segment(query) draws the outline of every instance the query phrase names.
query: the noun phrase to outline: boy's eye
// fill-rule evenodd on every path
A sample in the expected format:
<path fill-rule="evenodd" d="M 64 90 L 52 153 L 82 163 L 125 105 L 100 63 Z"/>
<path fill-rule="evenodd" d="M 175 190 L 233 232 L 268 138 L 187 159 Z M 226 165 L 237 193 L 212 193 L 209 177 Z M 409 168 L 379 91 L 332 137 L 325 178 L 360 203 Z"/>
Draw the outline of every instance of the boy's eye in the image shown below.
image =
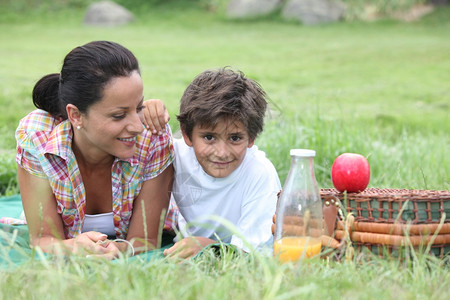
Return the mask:
<path fill-rule="evenodd" d="M 205 134 L 204 139 L 208 141 L 211 141 L 215 138 L 211 135 L 206 135 Z"/>
<path fill-rule="evenodd" d="M 137 111 L 138 113 L 142 111 L 145 107 L 146 106 L 142 105 L 137 107 Z"/>
<path fill-rule="evenodd" d="M 241 137 L 236 135 L 235 136 L 231 136 L 230 139 L 231 141 L 236 142 L 240 141 L 241 139 Z"/>

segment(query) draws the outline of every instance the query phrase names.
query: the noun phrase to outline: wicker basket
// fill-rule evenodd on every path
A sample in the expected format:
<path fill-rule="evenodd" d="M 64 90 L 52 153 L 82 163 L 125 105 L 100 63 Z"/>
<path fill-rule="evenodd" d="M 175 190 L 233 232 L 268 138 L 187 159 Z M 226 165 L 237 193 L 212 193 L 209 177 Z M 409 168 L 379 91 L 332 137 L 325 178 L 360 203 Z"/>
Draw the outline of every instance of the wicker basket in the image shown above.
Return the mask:
<path fill-rule="evenodd" d="M 398 255 L 399 251 L 412 248 L 417 249 L 425 249 L 429 248 L 431 253 L 442 258 L 450 252 L 450 191 L 417 190 L 397 189 L 386 189 L 370 188 L 361 193 L 340 193 L 334 189 L 321 189 L 321 195 L 324 206 L 324 215 L 327 233 L 341 242 L 347 235 L 360 251 L 364 246 L 379 255 L 392 254 Z M 351 225 L 344 231 L 345 226 L 344 219 L 349 213 L 353 214 Z"/>

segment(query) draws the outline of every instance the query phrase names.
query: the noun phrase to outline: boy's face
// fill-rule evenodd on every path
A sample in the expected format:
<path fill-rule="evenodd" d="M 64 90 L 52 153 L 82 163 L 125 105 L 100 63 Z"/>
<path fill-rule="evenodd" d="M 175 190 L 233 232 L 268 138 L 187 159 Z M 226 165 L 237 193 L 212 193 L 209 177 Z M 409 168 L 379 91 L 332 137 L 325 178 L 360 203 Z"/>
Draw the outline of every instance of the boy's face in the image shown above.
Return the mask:
<path fill-rule="evenodd" d="M 240 166 L 245 156 L 247 149 L 253 146 L 255 140 L 250 140 L 248 133 L 246 129 L 240 121 L 220 120 L 215 128 L 194 126 L 191 140 L 183 131 L 183 137 L 187 145 L 193 147 L 197 159 L 205 172 L 209 175 L 216 178 L 223 178 L 229 175 Z"/>

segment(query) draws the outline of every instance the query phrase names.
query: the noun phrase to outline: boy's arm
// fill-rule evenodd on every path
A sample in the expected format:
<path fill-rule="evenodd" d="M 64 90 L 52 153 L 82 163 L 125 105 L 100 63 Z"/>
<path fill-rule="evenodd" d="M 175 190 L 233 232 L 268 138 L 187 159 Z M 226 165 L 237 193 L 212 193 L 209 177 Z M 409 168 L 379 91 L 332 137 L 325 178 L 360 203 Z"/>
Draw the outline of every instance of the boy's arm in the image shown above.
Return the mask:
<path fill-rule="evenodd" d="M 148 130 L 152 132 L 152 134 L 156 134 L 160 135 L 162 134 L 166 124 L 169 122 L 170 118 L 169 114 L 164 104 L 161 100 L 157 99 L 149 99 L 143 102 L 144 109 L 143 110 L 143 116 L 141 120 L 143 124 Z"/>
<path fill-rule="evenodd" d="M 187 259 L 193 257 L 199 253 L 202 249 L 209 245 L 217 242 L 217 241 L 204 237 L 187 237 L 175 243 L 174 246 L 164 250 L 163 255 L 175 258 Z"/>
<path fill-rule="evenodd" d="M 254 184 L 242 201 L 241 216 L 237 224 L 238 230 L 243 236 L 233 235 L 230 243 L 238 247 L 247 252 L 271 242 L 273 238 L 271 229 L 273 216 L 276 210 L 277 196 L 281 188 L 276 170 L 274 168 L 272 172 L 262 172 L 255 180 Z"/>

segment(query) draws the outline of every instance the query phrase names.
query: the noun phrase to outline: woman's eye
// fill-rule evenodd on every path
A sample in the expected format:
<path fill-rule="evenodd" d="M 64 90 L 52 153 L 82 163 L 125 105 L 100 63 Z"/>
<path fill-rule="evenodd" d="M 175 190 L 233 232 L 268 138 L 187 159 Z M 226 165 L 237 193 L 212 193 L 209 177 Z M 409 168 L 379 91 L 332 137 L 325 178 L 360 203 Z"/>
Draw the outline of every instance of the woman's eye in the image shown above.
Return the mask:
<path fill-rule="evenodd" d="M 142 105 L 138 107 L 137 106 L 137 111 L 138 113 L 142 111 L 145 107 L 146 106 Z"/>
<path fill-rule="evenodd" d="M 120 120 L 126 117 L 125 116 L 124 114 L 123 114 L 121 115 L 113 115 L 112 118 L 116 120 Z"/>

